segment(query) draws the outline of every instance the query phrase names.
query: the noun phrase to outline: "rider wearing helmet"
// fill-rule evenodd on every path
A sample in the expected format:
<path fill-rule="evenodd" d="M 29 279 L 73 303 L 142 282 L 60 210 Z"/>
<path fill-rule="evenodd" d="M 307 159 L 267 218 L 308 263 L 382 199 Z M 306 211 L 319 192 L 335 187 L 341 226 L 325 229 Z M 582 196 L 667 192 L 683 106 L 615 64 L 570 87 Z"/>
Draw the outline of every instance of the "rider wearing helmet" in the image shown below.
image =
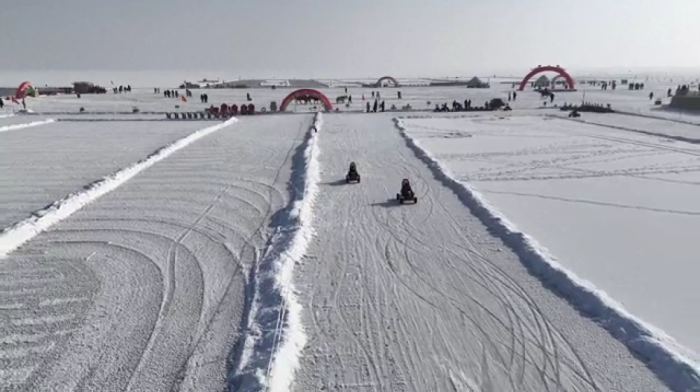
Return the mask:
<path fill-rule="evenodd" d="M 411 186 L 409 181 L 408 179 L 404 179 L 402 180 L 401 189 L 401 193 L 405 195 L 412 192 Z"/>

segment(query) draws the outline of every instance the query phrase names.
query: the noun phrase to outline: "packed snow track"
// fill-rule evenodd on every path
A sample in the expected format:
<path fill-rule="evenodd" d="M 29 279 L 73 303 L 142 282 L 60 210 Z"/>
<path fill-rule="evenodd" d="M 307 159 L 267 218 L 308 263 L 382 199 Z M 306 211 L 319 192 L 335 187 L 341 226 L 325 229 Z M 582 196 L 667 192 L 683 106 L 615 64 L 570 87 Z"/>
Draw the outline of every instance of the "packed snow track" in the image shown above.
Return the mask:
<path fill-rule="evenodd" d="M 651 372 L 600 326 L 576 312 L 570 304 L 547 289 L 525 269 L 520 260 L 473 215 L 451 190 L 441 184 L 407 145 L 388 116 L 328 115 L 320 138 L 322 180 L 316 201 L 315 234 L 298 276 L 308 338 L 296 384 L 295 391 L 491 391 L 495 392 L 592 391 L 669 391 Z M 395 199 L 402 178 L 410 178 L 419 203 L 400 206 Z M 346 184 L 344 178 L 351 160 L 357 162 L 362 184 Z"/>
<path fill-rule="evenodd" d="M 298 148 L 313 120 L 308 116 L 268 116 L 241 120 L 201 139 L 155 165 L 32 240 L 0 262 L 0 390 L 7 391 L 213 391 L 226 389 L 230 355 L 239 336 L 245 304 L 248 274 L 266 245 L 273 216 L 290 201 L 288 186 Z"/>

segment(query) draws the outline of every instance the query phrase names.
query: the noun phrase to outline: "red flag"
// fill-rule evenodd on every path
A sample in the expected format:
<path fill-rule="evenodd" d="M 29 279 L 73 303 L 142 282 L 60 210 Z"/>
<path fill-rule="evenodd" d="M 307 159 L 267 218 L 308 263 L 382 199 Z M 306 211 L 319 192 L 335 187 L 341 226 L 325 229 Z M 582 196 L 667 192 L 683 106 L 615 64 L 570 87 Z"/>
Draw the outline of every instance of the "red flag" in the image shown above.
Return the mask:
<path fill-rule="evenodd" d="M 183 102 L 187 102 L 186 98 L 184 97 L 186 96 L 180 96 L 180 100 Z"/>

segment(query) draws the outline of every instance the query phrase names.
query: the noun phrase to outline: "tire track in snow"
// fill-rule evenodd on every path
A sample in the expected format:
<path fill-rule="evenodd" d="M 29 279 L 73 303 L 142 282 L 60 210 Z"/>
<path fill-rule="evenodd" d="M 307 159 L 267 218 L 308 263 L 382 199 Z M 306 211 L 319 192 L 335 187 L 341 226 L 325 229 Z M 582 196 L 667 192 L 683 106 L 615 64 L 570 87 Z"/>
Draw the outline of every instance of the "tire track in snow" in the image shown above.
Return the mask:
<path fill-rule="evenodd" d="M 133 383 L 140 379 L 146 379 L 142 374 L 146 361 L 149 356 L 153 356 L 154 348 L 157 339 L 161 336 L 168 336 L 175 333 L 162 324 L 167 319 L 175 319 L 183 317 L 178 315 L 177 311 L 173 311 L 172 304 L 173 300 L 176 296 L 184 299 L 193 300 L 187 290 L 183 290 L 178 296 L 176 292 L 177 275 L 176 264 L 178 261 L 178 251 L 182 246 L 183 241 L 191 234 L 200 223 L 204 219 L 208 216 L 224 195 L 231 189 L 232 185 L 228 185 L 221 190 L 208 205 L 187 227 L 183 229 L 171 243 L 167 251 L 167 260 L 166 269 L 163 271 L 165 276 L 164 295 L 159 312 L 156 323 L 154 327 L 147 346 L 141 357 L 141 360 L 132 374 L 127 386 L 127 390 L 135 389 L 139 390 L 143 387 L 147 388 L 152 381 L 149 379 L 147 384 L 135 388 Z M 201 320 L 204 301 L 203 287 L 199 293 L 199 308 L 200 314 L 197 321 L 201 325 L 203 320 Z M 201 262 L 194 256 L 199 272 L 202 286 L 204 281 L 201 268 Z M 189 326 L 188 330 L 194 329 Z"/>
<path fill-rule="evenodd" d="M 380 369 L 376 359 L 373 355 L 379 351 L 376 341 L 367 347 L 356 335 L 352 323 L 348 318 L 344 317 L 342 304 L 339 300 L 342 294 L 343 285 L 347 276 L 347 264 L 342 264 L 340 276 L 332 291 L 333 302 L 327 306 L 341 321 L 343 329 L 348 333 L 361 353 L 364 363 L 363 367 L 371 379 L 373 386 L 371 390 L 384 390 L 383 377 L 386 369 Z M 357 151 L 359 147 L 357 131 L 348 127 L 342 127 L 338 130 L 328 128 L 324 133 L 342 134 L 342 138 L 339 142 L 341 150 Z M 371 334 L 371 328 L 379 324 L 376 314 L 376 308 L 368 314 L 374 319 L 369 322 L 363 323 L 367 313 L 367 304 L 360 299 L 358 309 L 361 315 L 357 320 L 361 323 L 358 328 L 365 335 L 361 337 L 366 339 L 376 337 Z M 352 243 L 367 243 L 368 239 L 360 238 L 355 241 L 348 240 L 342 243 L 342 253 L 352 252 Z M 347 216 L 357 207 L 357 203 L 344 203 L 339 209 Z M 332 185 L 341 185 L 345 183 L 344 178 L 338 175 L 338 182 Z M 382 290 L 381 284 L 373 285 L 376 294 Z M 358 295 L 374 298 L 366 293 L 364 287 Z M 353 233 L 344 231 L 343 236 L 356 237 Z M 360 172 L 366 172 L 361 168 L 365 160 L 360 158 Z M 327 389 L 337 388 L 337 385 L 327 385 Z M 342 364 L 342 355 L 338 357 Z M 369 252 L 362 252 L 370 257 Z M 358 389 L 364 384 L 357 384 Z M 332 336 L 326 334 L 327 338 Z M 361 244 L 361 249 L 365 249 Z"/>
<path fill-rule="evenodd" d="M 426 181 L 421 177 L 419 173 L 414 174 L 417 183 L 422 184 L 426 192 L 423 196 L 423 200 L 429 204 L 429 209 L 425 217 L 420 221 L 418 225 L 414 224 L 409 220 L 403 219 L 404 225 L 399 225 L 401 231 L 405 231 L 404 235 L 392 234 L 394 239 L 393 245 L 403 244 L 402 249 L 397 249 L 397 253 L 403 253 L 403 258 L 415 276 L 423 284 L 441 297 L 454 304 L 459 303 L 456 299 L 451 297 L 445 293 L 435 285 L 423 278 L 424 273 L 418 270 L 416 264 L 412 262 L 408 251 L 417 252 L 414 247 L 409 246 L 405 239 L 410 239 L 423 246 L 429 246 L 414 234 L 416 231 L 420 231 L 419 226 L 433 216 L 433 209 L 436 204 L 431 196 L 431 192 L 430 188 L 426 186 Z M 549 353 L 544 342 L 548 338 L 544 336 L 539 323 L 535 323 L 538 329 L 539 339 L 535 333 L 529 328 L 531 334 L 535 337 L 537 345 L 541 347 L 544 355 L 544 366 L 541 371 L 541 377 L 545 382 L 547 378 L 546 370 L 547 366 L 558 367 L 556 345 L 553 352 L 554 360 L 552 361 Z M 513 362 L 513 357 L 516 338 L 516 329 L 522 329 L 527 325 L 517 313 L 513 311 L 514 316 L 507 312 L 511 326 L 508 326 L 503 322 L 499 320 L 499 323 L 511 331 L 512 340 L 511 353 L 511 365 Z M 387 219 L 383 222 L 379 221 L 389 233 L 397 230 L 390 223 L 391 219 Z M 489 341 L 492 348 L 498 347 L 485 330 L 481 329 L 484 340 Z M 497 320 L 499 319 L 497 315 L 476 301 L 476 304 L 491 317 Z M 466 311 L 459 306 L 455 305 L 466 317 L 470 318 L 472 323 L 478 325 L 478 321 L 468 316 Z M 503 301 L 501 306 L 507 309 L 513 309 L 513 305 L 508 301 Z M 528 362 L 534 365 L 536 360 L 526 361 L 524 348 L 525 340 L 522 340 L 523 352 L 523 362 Z M 400 165 L 393 164 L 393 169 L 398 170 L 400 166 L 406 167 L 411 163 L 403 161 Z M 402 279 L 398 278 L 412 293 L 418 293 Z M 518 382 L 511 380 L 511 388 L 516 391 Z M 503 295 L 503 291 L 499 290 L 497 297 L 509 298 L 509 296 Z M 448 282 L 441 282 L 459 291 L 461 290 Z M 505 361 L 504 357 L 499 356 L 499 362 L 504 363 Z M 389 252 L 385 251 L 387 261 L 390 257 Z M 392 167 L 391 163 L 387 162 L 384 167 Z M 484 351 L 484 359 L 488 358 L 487 351 Z M 488 291 L 488 286 L 478 281 L 475 283 L 481 283 Z M 472 298 L 469 293 L 464 292 L 465 296 Z M 519 382 L 522 383 L 522 377 L 525 377 L 523 372 Z M 445 210 L 447 216 L 451 216 L 449 212 Z M 418 295 L 421 299 L 426 300 L 423 296 Z M 524 337 L 524 332 L 520 335 Z M 495 348 L 493 351 L 498 352 Z M 388 245 L 384 247 L 388 249 Z"/>
<path fill-rule="evenodd" d="M 512 353 L 510 363 L 513 364 L 513 355 L 515 352 L 515 345 L 517 338 L 516 329 L 521 329 L 525 326 L 534 338 L 532 342 L 541 348 L 543 355 L 544 363 L 540 372 L 542 381 L 553 380 L 553 377 L 558 378 L 559 371 L 555 371 L 555 375 L 551 376 L 547 374 L 547 366 L 550 365 L 554 368 L 559 366 L 556 346 L 554 346 L 551 355 L 545 341 L 552 336 L 544 336 L 540 323 L 535 322 L 536 327 L 539 331 L 535 332 L 519 316 L 517 312 L 513 312 L 514 317 L 507 312 L 505 313 L 509 316 L 510 326 L 503 322 L 497 315 L 474 298 L 468 292 L 462 292 L 466 297 L 474 300 L 476 306 L 480 308 L 492 318 L 499 321 L 499 324 L 511 331 L 512 340 L 509 349 Z M 409 246 L 405 239 L 408 238 L 413 240 L 419 244 L 424 246 L 428 246 L 412 233 L 419 229 L 407 221 L 408 227 L 404 235 L 393 235 L 395 244 L 403 243 L 403 258 L 416 278 L 428 288 L 452 304 L 462 312 L 466 317 L 471 318 L 472 323 L 478 325 L 478 321 L 466 315 L 468 314 L 462 307 L 457 305 L 459 301 L 447 294 L 435 285 L 423 278 L 425 272 L 419 271 L 416 265 L 412 260 L 409 251 L 416 252 L 414 247 Z M 495 349 L 498 345 L 493 341 L 485 330 L 481 330 L 484 340 L 491 342 L 491 347 Z M 513 304 L 509 300 L 504 300 L 501 306 L 507 309 L 513 309 Z M 454 285 L 446 281 L 442 281 L 441 283 L 459 292 L 462 290 Z M 517 391 L 517 385 L 523 381 L 522 378 L 517 382 L 511 378 L 511 388 Z M 527 361 L 525 357 L 525 350 L 523 347 L 523 361 L 537 367 L 536 360 Z M 504 291 L 498 290 L 496 297 L 501 298 L 508 299 L 509 295 L 504 295 Z M 424 197 L 433 204 L 430 194 L 429 188 Z M 479 281 L 474 282 L 480 284 L 488 291 L 490 291 L 490 287 Z M 498 361 L 502 364 L 506 362 L 504 357 L 499 355 Z M 394 230 L 389 223 L 386 227 L 388 231 Z M 522 340 L 522 345 L 525 346 L 525 340 Z M 539 314 L 535 314 L 536 321 Z M 486 358 L 488 352 L 484 351 Z M 408 288 L 408 284 L 404 283 Z M 525 339 L 524 334 L 521 335 Z"/>
<path fill-rule="evenodd" d="M 546 370 L 549 365 L 554 369 L 557 385 L 561 387 L 560 372 L 560 360 L 558 340 L 563 339 L 565 347 L 575 358 L 576 364 L 566 363 L 572 372 L 588 383 L 596 391 L 595 381 L 574 348 L 558 331 L 554 330 L 544 314 L 518 283 L 511 278 L 499 267 L 479 253 L 468 237 L 465 237 L 466 247 L 458 243 L 450 244 L 457 249 L 463 249 L 472 263 L 463 264 L 469 269 L 463 275 L 468 278 L 475 274 L 480 280 L 471 279 L 494 297 L 500 300 L 511 325 L 515 324 L 516 328 L 511 330 L 512 341 L 511 348 L 515 348 L 516 335 L 515 329 L 519 330 L 523 355 L 522 359 L 525 363 L 525 336 L 524 329 L 528 330 L 534 341 L 542 350 L 544 365 L 542 369 L 542 380 L 547 378 Z M 516 309 L 513 302 L 512 294 L 524 303 L 534 322 L 536 331 L 526 322 Z M 410 238 L 420 245 L 430 246 L 414 234 L 420 228 L 407 222 L 406 238 Z M 458 223 L 450 212 L 444 206 L 439 204 L 446 217 L 450 218 L 453 228 L 457 231 Z M 411 257 L 405 253 L 407 263 L 419 278 L 422 274 L 417 268 L 416 264 L 411 262 Z M 469 297 L 469 293 L 465 292 L 459 287 L 445 281 L 444 284 Z M 497 280 L 500 285 L 490 286 L 484 282 Z M 459 266 L 450 262 L 452 258 L 446 258 L 454 270 L 459 270 Z M 444 248 L 448 252 L 459 259 L 459 255 L 453 250 Z M 499 319 L 496 315 L 484 308 L 495 320 Z M 426 195 L 431 195 L 431 189 L 426 187 Z M 510 362 L 512 364 L 515 350 L 512 350 Z M 482 273 L 476 266 L 486 267 Z M 586 374 L 582 377 L 578 367 Z M 423 281 L 427 286 L 431 286 L 429 282 Z M 430 287 L 439 292 L 440 288 Z M 433 198 L 428 198 L 434 206 Z M 530 363 L 535 365 L 534 357 Z M 521 378 L 517 383 L 523 383 Z M 474 260 L 475 255 L 479 260 Z"/>
<path fill-rule="evenodd" d="M 317 236 L 309 251 L 315 257 L 304 264 L 302 279 L 313 291 L 307 313 L 310 339 L 303 361 L 297 390 L 417 391 L 454 389 L 456 384 L 478 390 L 520 391 L 603 391 L 667 390 L 649 371 L 596 324 L 579 316 L 568 304 L 545 289 L 526 270 L 515 255 L 475 217 L 469 214 L 454 193 L 440 184 L 395 131 L 389 118 L 381 115 L 349 116 L 329 116 L 322 140 L 324 179 L 319 197 Z M 411 178 L 419 203 L 399 206 L 394 197 L 403 177 Z M 349 161 L 356 161 L 362 177 L 361 184 L 345 185 L 335 181 L 343 178 Z M 319 310 L 318 301 L 331 295 L 339 298 L 334 308 Z"/>

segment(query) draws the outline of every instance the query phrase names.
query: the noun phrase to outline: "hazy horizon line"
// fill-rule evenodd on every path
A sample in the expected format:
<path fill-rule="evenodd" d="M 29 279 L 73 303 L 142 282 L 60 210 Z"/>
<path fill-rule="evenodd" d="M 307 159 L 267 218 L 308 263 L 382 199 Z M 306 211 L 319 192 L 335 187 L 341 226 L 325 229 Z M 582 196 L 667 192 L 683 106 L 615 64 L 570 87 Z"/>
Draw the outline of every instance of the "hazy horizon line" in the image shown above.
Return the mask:
<path fill-rule="evenodd" d="M 140 70 L 108 69 L 26 69 L 0 70 L 0 86 L 8 87 L 18 85 L 24 81 L 30 81 L 38 87 L 50 85 L 67 85 L 79 80 L 86 80 L 101 85 L 131 85 L 135 87 L 176 86 L 185 81 L 196 83 L 203 79 L 224 81 L 249 80 L 306 80 L 352 82 L 376 80 L 384 76 L 392 76 L 399 80 L 460 79 L 469 79 L 475 76 L 481 79 L 509 79 L 520 80 L 533 68 L 505 68 L 489 71 L 463 71 L 459 74 L 445 75 L 427 73 L 422 75 L 400 74 L 382 74 L 358 76 L 339 75 L 335 76 L 323 75 L 306 75 L 264 70 L 246 73 L 229 70 L 201 69 L 144 69 Z M 637 67 L 611 67 L 565 68 L 574 79 L 601 78 L 613 78 L 638 79 L 652 77 L 659 78 L 663 77 L 676 78 L 680 80 L 700 80 L 700 67 L 677 66 L 661 67 L 657 66 Z"/>
<path fill-rule="evenodd" d="M 332 72 L 321 75 L 315 75 L 291 72 L 279 70 L 247 71 L 238 71 L 226 68 L 174 68 L 170 69 L 156 68 L 129 69 L 119 68 L 34 68 L 27 67 L 17 68 L 0 68 L 0 73 L 6 72 L 11 73 L 71 73 L 75 72 L 102 73 L 116 72 L 125 74 L 159 72 L 171 74 L 196 73 L 219 74 L 225 74 L 230 78 L 236 78 L 229 75 L 237 75 L 243 79 L 275 78 L 284 79 L 362 79 L 386 76 L 392 76 L 398 78 L 435 78 L 497 75 L 498 76 L 523 76 L 536 66 L 532 66 L 528 68 L 516 67 L 498 67 L 491 70 L 479 69 L 466 69 L 457 73 L 445 73 L 427 72 L 423 74 L 404 74 L 393 72 L 371 75 L 335 75 L 331 76 Z M 568 67 L 564 65 L 563 68 L 572 74 L 584 72 L 621 72 L 625 73 L 648 72 L 700 71 L 700 65 L 696 66 L 596 66 Z M 550 64 L 538 64 L 538 66 Z M 216 77 L 212 75 L 208 77 Z"/>

